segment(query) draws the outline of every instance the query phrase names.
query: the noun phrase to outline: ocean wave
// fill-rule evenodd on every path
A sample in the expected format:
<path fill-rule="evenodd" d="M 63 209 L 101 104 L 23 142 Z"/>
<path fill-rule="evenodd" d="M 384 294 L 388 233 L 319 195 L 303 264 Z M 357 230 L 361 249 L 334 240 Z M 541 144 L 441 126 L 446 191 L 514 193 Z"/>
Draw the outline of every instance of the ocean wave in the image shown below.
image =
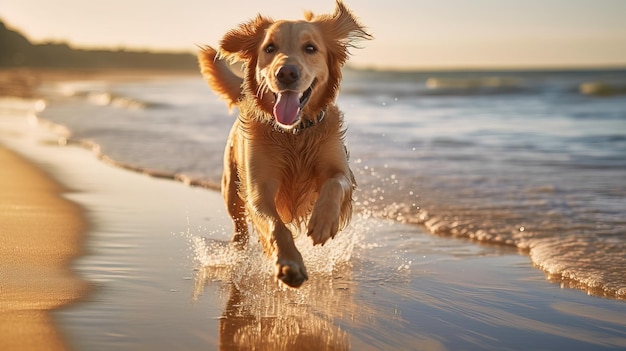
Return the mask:
<path fill-rule="evenodd" d="M 532 243 L 529 251 L 529 255 L 534 264 L 545 271 L 549 280 L 567 287 L 585 290 L 588 294 L 597 296 L 612 297 L 619 299 L 626 299 L 626 284 L 623 273 L 626 269 L 626 263 L 623 258 L 625 247 L 624 243 L 612 243 L 612 249 L 607 250 L 607 247 L 597 240 L 577 240 L 573 238 L 564 240 L 562 238 L 558 240 L 543 238 Z M 604 269 L 603 264 L 607 260 L 613 264 L 610 270 Z M 602 251 L 603 258 L 600 263 L 598 256 L 593 254 L 599 250 Z"/>
<path fill-rule="evenodd" d="M 66 97 L 71 97 L 85 99 L 91 103 L 100 106 L 110 106 L 129 109 L 147 109 L 167 107 L 166 104 L 151 101 L 147 101 L 130 96 L 110 91 L 104 83 L 98 82 L 82 83 L 84 82 L 68 82 L 52 88 L 52 94 L 59 94 Z"/>
<path fill-rule="evenodd" d="M 126 108 L 137 109 L 141 109 L 146 108 L 146 103 L 137 100 L 122 96 L 118 96 L 114 94 L 110 93 L 87 93 L 86 96 L 87 100 L 94 104 L 101 106 L 107 106 L 107 105 Z"/>
<path fill-rule="evenodd" d="M 626 85 L 612 84 L 604 82 L 586 82 L 579 85 L 579 92 L 584 95 L 594 96 L 601 97 L 607 97 L 621 95 L 626 95 Z"/>
<path fill-rule="evenodd" d="M 590 295 L 626 300 L 626 280 L 623 273 L 626 269 L 626 261 L 623 255 L 626 248 L 619 235 L 607 236 L 588 236 L 583 240 L 575 235 L 563 236 L 556 238 L 544 234 L 550 230 L 560 229 L 563 233 L 576 229 L 582 231 L 596 231 L 595 224 L 564 226 L 554 225 L 550 228 L 530 228 L 522 224 L 512 224 L 522 222 L 514 212 L 500 211 L 502 216 L 511 217 L 506 226 L 497 226 L 493 223 L 481 225 L 476 219 L 458 214 L 449 213 L 395 203 L 377 211 L 361 209 L 374 217 L 390 219 L 403 223 L 421 226 L 434 235 L 445 237 L 462 238 L 486 244 L 516 248 L 530 257 L 534 265 L 543 270 L 549 281 L 584 291 Z M 549 186 L 529 191 L 552 193 L 556 190 Z M 485 212 L 485 216 L 494 215 L 494 209 Z M 610 266 L 605 265 L 607 261 L 611 262 Z"/>
<path fill-rule="evenodd" d="M 454 94 L 469 95 L 481 95 L 504 94 L 517 93 L 523 91 L 524 87 L 519 79 L 511 77 L 502 77 L 494 76 L 492 77 L 458 78 L 448 78 L 432 77 L 427 79 L 425 83 L 426 87 L 431 94 L 450 95 Z"/>
<path fill-rule="evenodd" d="M 105 163 L 115 167 L 157 178 L 177 181 L 185 184 L 191 186 L 220 191 L 221 187 L 220 184 L 206 179 L 191 176 L 184 173 L 174 172 L 144 167 L 128 163 L 122 162 L 111 157 L 102 151 L 102 146 L 93 140 L 83 139 L 73 139 L 71 136 L 71 131 L 65 126 L 53 122 L 37 116 L 36 117 L 38 125 L 49 130 L 58 136 L 57 143 L 62 146 L 72 145 L 80 147 L 90 151 L 94 154 L 96 158 Z"/>
<path fill-rule="evenodd" d="M 73 96 L 83 97 L 92 103 L 101 106 L 112 106 L 120 108 L 135 109 L 147 109 L 164 107 L 164 104 L 146 101 L 127 96 L 120 95 L 109 92 L 85 92 L 76 94 Z"/>
<path fill-rule="evenodd" d="M 384 81 L 369 80 L 348 82 L 341 88 L 341 95 L 372 96 L 388 96 L 396 98 L 401 98 L 421 96 L 458 96 L 491 95 L 526 93 L 531 90 L 524 85 L 521 80 L 513 77 L 502 77 L 495 76 L 491 77 L 456 78 L 438 77 L 421 78 L 413 81 Z"/>
<path fill-rule="evenodd" d="M 382 82 L 377 83 L 351 84 L 347 84 L 341 88 L 341 95 L 370 96 L 391 96 L 397 98 L 401 98 L 418 96 L 424 94 L 424 89 L 414 84 L 386 84 Z"/>

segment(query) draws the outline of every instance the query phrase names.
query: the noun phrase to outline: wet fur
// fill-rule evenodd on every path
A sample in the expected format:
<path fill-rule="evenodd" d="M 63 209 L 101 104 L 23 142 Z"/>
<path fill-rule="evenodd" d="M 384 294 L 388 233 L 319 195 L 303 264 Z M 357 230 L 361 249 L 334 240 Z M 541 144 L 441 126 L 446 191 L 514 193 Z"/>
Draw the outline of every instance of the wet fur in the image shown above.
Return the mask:
<path fill-rule="evenodd" d="M 333 14 L 316 16 L 306 12 L 304 21 L 274 21 L 260 15 L 230 31 L 221 40 L 219 50 L 204 46 L 199 54 L 200 70 L 212 89 L 232 108 L 238 107 L 239 115 L 231 130 L 224 154 L 224 171 L 222 179 L 222 193 L 235 226 L 234 242 L 244 246 L 248 241 L 248 220 L 252 223 L 266 252 L 276 257 L 276 277 L 291 287 L 298 287 L 308 278 L 301 255 L 294 244 L 292 234 L 285 224 L 291 223 L 300 228 L 307 224 L 307 233 L 315 244 L 323 244 L 349 223 L 352 211 L 352 193 L 355 183 L 344 144 L 343 115 L 334 104 L 341 79 L 341 68 L 348 57 L 348 51 L 355 39 L 370 39 L 369 35 L 345 6 L 338 0 Z M 273 111 L 276 93 L 281 89 L 281 82 L 276 80 L 276 72 L 286 64 L 297 65 L 303 76 L 293 85 L 300 93 L 312 85 L 311 97 L 302 110 L 302 119 L 309 119 L 313 126 L 296 132 L 275 122 Z M 242 79 L 232 68 L 234 62 L 243 62 Z M 308 43 L 315 46 L 318 51 L 312 54 L 301 49 Z M 268 53 L 265 49 L 269 43 L 277 46 L 276 53 Z M 319 120 L 323 110 L 323 120 Z"/>

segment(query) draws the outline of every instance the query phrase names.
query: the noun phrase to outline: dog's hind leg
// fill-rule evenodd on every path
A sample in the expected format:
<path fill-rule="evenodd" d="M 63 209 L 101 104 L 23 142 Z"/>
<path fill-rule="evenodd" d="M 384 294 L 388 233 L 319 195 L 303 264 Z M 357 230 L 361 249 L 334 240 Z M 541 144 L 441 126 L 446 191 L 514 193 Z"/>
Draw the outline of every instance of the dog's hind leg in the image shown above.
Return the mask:
<path fill-rule="evenodd" d="M 231 131 L 230 137 L 224 153 L 224 168 L 222 178 L 222 185 L 221 190 L 228 212 L 234 223 L 234 233 L 232 241 L 242 248 L 247 244 L 249 239 L 248 226 L 245 205 L 239 194 L 239 188 L 240 180 L 238 174 L 237 166 L 234 155 L 235 149 L 235 136 L 238 123 L 235 123 Z"/>

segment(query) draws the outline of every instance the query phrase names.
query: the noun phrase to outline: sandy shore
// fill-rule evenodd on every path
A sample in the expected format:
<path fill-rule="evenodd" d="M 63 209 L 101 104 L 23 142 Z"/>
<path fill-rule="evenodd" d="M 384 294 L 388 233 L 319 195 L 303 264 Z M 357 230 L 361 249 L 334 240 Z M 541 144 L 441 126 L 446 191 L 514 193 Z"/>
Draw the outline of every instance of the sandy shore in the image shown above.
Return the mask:
<path fill-rule="evenodd" d="M 58 146 L 56 136 L 35 124 L 27 103 L 3 110 L 0 100 L 0 145 L 7 147 L 0 150 L 0 270 L 0 349 L 149 350 L 350 350 L 554 350 L 571 349 L 616 350 L 626 348 L 626 303 L 603 299 L 547 282 L 544 273 L 532 267 L 528 258 L 511 248 L 479 245 L 463 240 L 435 237 L 416 227 L 357 215 L 349 228 L 324 248 L 313 248 L 305 237 L 298 241 L 311 277 L 300 290 L 282 290 L 271 280 L 271 266 L 255 246 L 241 255 L 228 249 L 231 226 L 219 193 L 123 170 L 98 161 L 90 152 L 79 148 Z M 35 231 L 39 223 L 51 234 L 54 223 L 69 226 L 54 232 L 62 236 L 51 242 Z M 4 229 L 6 218 L 16 219 L 14 232 Z M 94 286 L 82 303 L 65 305 L 83 296 L 88 286 Z M 25 248 L 16 249 L 16 240 L 31 242 Z M 68 263 L 88 284 L 76 278 Z M 17 215 L 15 209 L 21 205 L 25 209 Z M 16 342 L 40 342 L 30 346 Z M 54 208 L 44 211 L 46 203 Z"/>
<path fill-rule="evenodd" d="M 52 322 L 49 312 L 84 297 L 88 289 L 88 284 L 69 269 L 70 261 L 82 253 L 83 234 L 86 230 L 86 224 L 82 209 L 61 196 L 66 190 L 39 169 L 7 149 L 0 146 L 0 232 L 0 350 L 65 350 L 63 337 Z"/>

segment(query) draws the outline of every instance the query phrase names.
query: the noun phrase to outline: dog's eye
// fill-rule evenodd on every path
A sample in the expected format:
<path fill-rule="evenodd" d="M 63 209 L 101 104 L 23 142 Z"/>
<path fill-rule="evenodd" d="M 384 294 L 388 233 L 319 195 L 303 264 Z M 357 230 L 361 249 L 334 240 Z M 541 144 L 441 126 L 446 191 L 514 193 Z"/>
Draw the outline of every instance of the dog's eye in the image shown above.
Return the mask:
<path fill-rule="evenodd" d="M 271 53 L 275 52 L 276 49 L 274 45 L 272 44 L 268 44 L 265 48 L 265 50 L 264 48 L 265 53 L 271 54 Z"/>
<path fill-rule="evenodd" d="M 306 53 L 312 54 L 317 52 L 317 48 L 313 45 L 311 44 L 307 44 L 304 49 Z"/>

